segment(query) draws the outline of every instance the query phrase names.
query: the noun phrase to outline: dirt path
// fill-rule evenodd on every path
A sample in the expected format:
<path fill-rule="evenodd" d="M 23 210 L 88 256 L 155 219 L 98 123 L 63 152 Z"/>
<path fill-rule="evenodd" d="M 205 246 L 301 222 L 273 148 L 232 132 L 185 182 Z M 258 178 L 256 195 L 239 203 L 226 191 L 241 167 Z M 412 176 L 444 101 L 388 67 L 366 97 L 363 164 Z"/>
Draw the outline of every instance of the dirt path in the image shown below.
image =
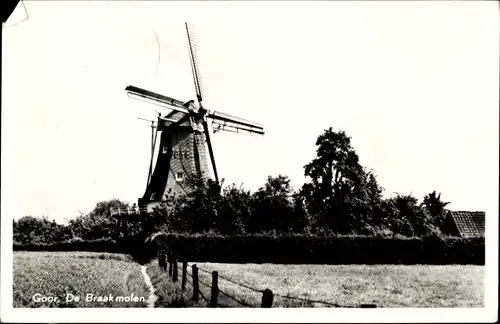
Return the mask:
<path fill-rule="evenodd" d="M 144 265 L 140 267 L 144 278 L 144 280 L 149 289 L 150 293 L 147 302 L 147 307 L 149 308 L 153 308 L 155 307 L 155 303 L 158 298 L 155 293 L 155 289 L 151 282 L 151 280 L 149 276 L 146 271 L 147 267 Z"/>

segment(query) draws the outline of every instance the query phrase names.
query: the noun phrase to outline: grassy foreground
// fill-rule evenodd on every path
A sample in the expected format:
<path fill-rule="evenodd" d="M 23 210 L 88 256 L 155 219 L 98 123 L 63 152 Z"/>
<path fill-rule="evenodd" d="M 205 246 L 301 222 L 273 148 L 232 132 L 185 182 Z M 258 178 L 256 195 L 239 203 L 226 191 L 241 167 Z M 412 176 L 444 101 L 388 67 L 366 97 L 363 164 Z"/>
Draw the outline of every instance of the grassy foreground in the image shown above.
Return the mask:
<path fill-rule="evenodd" d="M 361 304 L 373 304 L 383 308 L 400 307 L 484 307 L 484 266 L 454 265 L 439 266 L 419 265 L 306 265 L 252 264 L 223 264 L 197 263 L 198 267 L 209 272 L 219 271 L 219 289 L 253 307 L 260 307 L 262 294 L 234 284 L 223 279 L 222 277 L 262 290 L 268 288 L 275 294 L 273 307 L 333 307 L 333 305 L 289 299 L 275 295 L 298 297 L 318 301 L 325 301 L 342 306 L 357 307 Z M 202 298 L 195 304 L 191 301 L 192 289 L 189 275 L 186 292 L 180 289 L 181 264 L 179 267 L 179 283 L 174 284 L 165 272 L 161 272 L 155 260 L 148 267 L 148 274 L 152 277 L 158 298 L 157 307 L 204 307 L 208 304 Z M 218 300 L 221 307 L 246 307 L 221 293 Z M 211 275 L 199 270 L 199 280 L 211 284 Z M 210 288 L 200 283 L 201 292 L 208 300 L 210 297 Z"/>
<path fill-rule="evenodd" d="M 146 307 L 148 292 L 141 270 L 140 265 L 132 261 L 130 257 L 125 255 L 105 253 L 77 252 L 14 252 L 13 263 L 13 307 Z M 67 302 L 67 295 L 80 296 L 80 300 Z M 93 297 L 101 297 L 100 299 L 86 300 L 87 294 L 93 294 Z M 42 297 L 50 297 L 50 300 L 42 300 Z M 123 301 L 115 298 L 124 297 Z M 110 294 L 114 298 L 110 300 Z M 125 301 L 130 297 L 131 301 Z"/>

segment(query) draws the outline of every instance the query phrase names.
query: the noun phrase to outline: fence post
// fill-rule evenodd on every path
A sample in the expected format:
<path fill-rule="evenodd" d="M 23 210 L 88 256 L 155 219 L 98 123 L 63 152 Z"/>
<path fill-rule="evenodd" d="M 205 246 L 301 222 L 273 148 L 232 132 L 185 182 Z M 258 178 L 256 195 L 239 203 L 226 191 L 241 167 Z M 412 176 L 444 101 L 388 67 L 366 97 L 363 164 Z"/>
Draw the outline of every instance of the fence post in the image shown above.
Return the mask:
<path fill-rule="evenodd" d="M 197 265 L 193 265 L 192 268 L 193 289 L 193 295 L 192 300 L 197 301 L 198 301 L 199 297 L 199 288 L 198 273 L 198 269 Z"/>
<path fill-rule="evenodd" d="M 172 261 L 172 255 L 170 254 L 168 254 L 168 274 L 171 278 L 172 276 L 172 269 L 173 271 L 172 266 L 173 266 Z"/>
<path fill-rule="evenodd" d="M 173 260 L 173 280 L 174 282 L 178 281 L 178 265 L 177 260 L 175 257 Z"/>
<path fill-rule="evenodd" d="M 185 290 L 186 283 L 187 277 L 187 262 L 185 261 L 183 261 L 182 266 L 183 266 L 182 271 L 182 278 L 181 287 L 184 292 Z"/>
<path fill-rule="evenodd" d="M 164 271 L 166 270 L 166 257 L 164 252 L 163 249 L 159 248 L 158 251 L 158 260 L 159 266 L 163 272 Z"/>
<path fill-rule="evenodd" d="M 211 294 L 210 307 L 216 307 L 217 305 L 217 300 L 219 291 L 218 288 L 218 273 L 217 271 L 213 271 L 212 273 L 212 277 Z"/>
<path fill-rule="evenodd" d="M 274 296 L 271 290 L 267 289 L 263 291 L 261 308 L 271 308 L 273 303 L 273 300 Z"/>
<path fill-rule="evenodd" d="M 160 247 L 158 247 L 157 252 L 157 256 L 158 264 L 161 270 L 162 261 L 161 258 L 161 251 Z"/>

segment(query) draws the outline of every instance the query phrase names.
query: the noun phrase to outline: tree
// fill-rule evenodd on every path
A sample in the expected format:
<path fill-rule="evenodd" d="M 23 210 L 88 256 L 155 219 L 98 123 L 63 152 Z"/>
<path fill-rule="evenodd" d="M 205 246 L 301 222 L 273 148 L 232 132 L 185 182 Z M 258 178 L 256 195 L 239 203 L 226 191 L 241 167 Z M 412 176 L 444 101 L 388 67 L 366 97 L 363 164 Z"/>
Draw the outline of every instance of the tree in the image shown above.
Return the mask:
<path fill-rule="evenodd" d="M 82 214 L 75 218 L 69 221 L 69 225 L 77 236 L 85 239 L 92 240 L 102 238 L 108 238 L 110 237 L 117 238 L 121 235 L 118 232 L 118 224 L 117 219 L 111 216 L 111 208 L 129 209 L 129 204 L 121 201 L 118 199 L 112 199 L 97 203 L 91 212 L 86 214 Z"/>
<path fill-rule="evenodd" d="M 290 184 L 290 180 L 287 176 L 279 175 L 275 177 L 268 176 L 266 183 L 253 194 L 253 208 L 254 214 L 249 225 L 250 231 L 254 232 L 275 230 L 281 232 L 292 230 L 295 226 L 293 216 L 293 199 L 292 197 L 293 191 Z"/>
<path fill-rule="evenodd" d="M 437 194 L 435 190 L 424 197 L 423 200 L 422 205 L 426 208 L 429 213 L 431 217 L 431 224 L 437 227 L 442 230 L 444 226 L 445 212 L 445 207 L 451 202 L 445 202 L 441 200 L 441 193 Z"/>
<path fill-rule="evenodd" d="M 386 211 L 390 217 L 390 223 L 393 233 L 398 233 L 409 237 L 412 236 L 423 236 L 430 230 L 428 228 L 430 217 L 427 211 L 423 208 L 421 204 L 418 204 L 418 199 L 411 194 L 407 195 L 401 194 L 396 194 L 396 196 L 389 198 L 386 205 L 387 210 Z"/>
<path fill-rule="evenodd" d="M 293 232 L 302 233 L 306 232 L 310 233 L 314 225 L 314 220 L 311 215 L 308 211 L 307 207 L 307 203 L 305 202 L 304 198 L 299 191 L 292 194 L 293 203 L 293 207 L 292 216 L 293 223 L 291 227 Z"/>
<path fill-rule="evenodd" d="M 383 188 L 379 185 L 375 175 L 372 171 L 368 171 L 365 183 L 365 191 L 366 199 L 368 203 L 368 212 L 369 218 L 368 220 L 371 225 L 377 227 L 378 229 L 382 229 L 385 227 L 387 215 L 383 214 L 383 197 L 382 199 Z"/>
<path fill-rule="evenodd" d="M 373 171 L 363 169 L 363 171 L 360 175 L 360 180 L 351 193 L 346 212 L 349 215 L 350 219 L 349 223 L 352 231 L 360 234 L 369 235 L 374 235 L 376 231 L 382 229 L 385 216 L 382 212 L 382 193 L 383 189 L 379 186 Z"/>
<path fill-rule="evenodd" d="M 50 221 L 46 218 L 42 217 L 24 216 L 17 221 L 13 220 L 13 241 L 18 243 L 25 244 L 53 243 L 70 239 L 72 236 L 71 230 L 66 225 L 57 224 L 54 220 Z"/>
<path fill-rule="evenodd" d="M 232 184 L 221 190 L 221 184 L 207 178 L 193 177 L 189 180 L 189 184 L 194 190 L 187 196 L 175 197 L 168 207 L 165 202 L 159 212 L 165 215 L 165 229 L 181 232 L 201 232 L 212 231 L 224 234 L 241 234 L 247 232 L 258 232 L 275 230 L 279 232 L 288 231 L 302 231 L 307 224 L 307 216 L 296 199 L 288 177 L 283 175 L 269 176 L 265 184 L 254 193 Z"/>
<path fill-rule="evenodd" d="M 219 212 L 218 225 L 218 229 L 221 234 L 241 234 L 247 231 L 247 226 L 251 221 L 253 213 L 252 210 L 252 197 L 251 192 L 240 187 L 237 187 L 234 183 L 230 186 L 224 188 L 221 201 L 218 206 Z"/>
<path fill-rule="evenodd" d="M 166 221 L 168 227 L 173 230 L 197 233 L 216 229 L 218 225 L 220 216 L 219 210 L 222 199 L 222 194 L 221 187 L 224 181 L 217 182 L 212 179 L 196 175 L 193 175 L 186 178 L 185 183 L 187 187 L 192 188 L 188 195 L 184 195 L 173 198 L 171 205 L 164 212 L 168 218 Z"/>
<path fill-rule="evenodd" d="M 316 144 L 317 148 L 317 156 L 311 162 L 304 166 L 304 175 L 312 180 L 301 188 L 300 193 L 307 203 L 309 212 L 316 216 L 318 225 L 326 225 L 338 232 L 347 232 L 360 229 L 368 220 L 373 218 L 374 210 L 373 205 L 380 204 L 380 198 L 382 190 L 378 185 L 374 174 L 365 170 L 360 164 L 358 155 L 351 144 L 351 140 L 344 131 L 335 132 L 330 128 L 317 138 Z"/>

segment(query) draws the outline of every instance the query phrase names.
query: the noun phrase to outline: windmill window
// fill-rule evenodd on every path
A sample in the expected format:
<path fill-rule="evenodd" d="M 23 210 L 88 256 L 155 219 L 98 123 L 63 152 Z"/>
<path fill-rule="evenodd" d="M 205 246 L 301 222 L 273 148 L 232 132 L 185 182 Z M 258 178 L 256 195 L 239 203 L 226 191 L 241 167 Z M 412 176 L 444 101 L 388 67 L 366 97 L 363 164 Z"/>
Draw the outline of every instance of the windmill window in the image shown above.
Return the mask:
<path fill-rule="evenodd" d="M 182 181 L 184 178 L 184 174 L 182 172 L 178 172 L 175 177 L 177 181 Z"/>
<path fill-rule="evenodd" d="M 166 154 L 168 150 L 168 147 L 167 146 L 163 146 L 162 149 L 162 154 Z"/>

